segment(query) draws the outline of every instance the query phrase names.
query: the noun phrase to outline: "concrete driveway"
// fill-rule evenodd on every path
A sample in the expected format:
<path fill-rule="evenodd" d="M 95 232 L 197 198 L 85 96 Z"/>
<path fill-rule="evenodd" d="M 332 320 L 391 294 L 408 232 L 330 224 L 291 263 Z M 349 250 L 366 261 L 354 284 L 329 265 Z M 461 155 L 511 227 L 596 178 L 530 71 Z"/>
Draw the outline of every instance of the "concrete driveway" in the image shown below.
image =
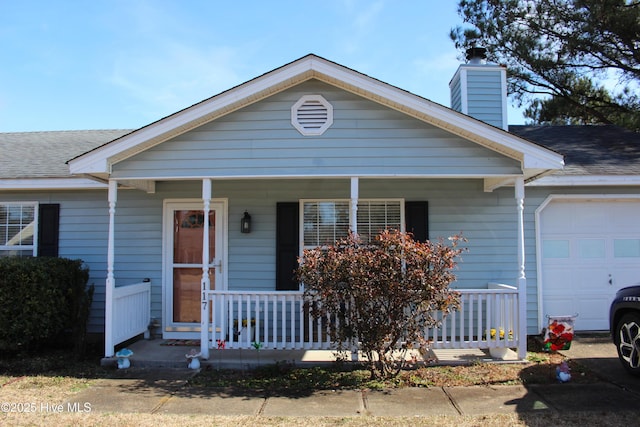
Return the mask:
<path fill-rule="evenodd" d="M 581 334 L 578 332 L 572 343 L 570 350 L 562 351 L 561 353 L 587 367 L 602 377 L 603 380 L 609 381 L 625 389 L 640 394 L 640 377 L 634 377 L 626 372 L 618 359 L 616 348 L 612 341 L 610 334 Z"/>

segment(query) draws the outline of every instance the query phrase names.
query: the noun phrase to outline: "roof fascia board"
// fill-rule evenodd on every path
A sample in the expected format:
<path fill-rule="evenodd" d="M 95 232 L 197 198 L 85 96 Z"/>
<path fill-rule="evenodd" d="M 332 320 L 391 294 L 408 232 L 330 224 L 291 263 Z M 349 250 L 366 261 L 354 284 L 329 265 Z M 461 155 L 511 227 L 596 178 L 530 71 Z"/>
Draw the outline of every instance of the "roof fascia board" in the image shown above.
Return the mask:
<path fill-rule="evenodd" d="M 138 177 L 122 176 L 117 176 L 110 178 L 124 184 L 134 181 L 182 181 L 207 179 L 218 180 L 235 180 L 258 179 L 317 179 L 327 178 L 334 179 L 348 179 L 355 176 L 365 179 L 472 179 L 505 179 L 513 181 L 514 177 L 521 177 L 522 175 L 477 174 L 462 175 L 460 174 L 355 174 L 306 174 L 283 175 L 279 174 L 261 175 L 250 175 L 196 175 L 174 176 L 170 177 L 164 176 L 142 176 Z"/>
<path fill-rule="evenodd" d="M 527 184 L 527 186 L 535 187 L 558 186 L 640 186 L 640 176 L 634 175 L 560 175 L 558 176 L 550 175 L 538 179 Z"/>
<path fill-rule="evenodd" d="M 484 192 L 491 192 L 501 187 L 509 185 L 514 185 L 515 179 L 518 177 L 510 176 L 503 176 L 505 177 L 500 177 L 484 178 Z"/>
<path fill-rule="evenodd" d="M 32 178 L 28 179 L 16 179 L 0 180 L 0 190 L 79 190 L 102 189 L 106 189 L 107 185 L 101 182 L 85 178 Z"/>

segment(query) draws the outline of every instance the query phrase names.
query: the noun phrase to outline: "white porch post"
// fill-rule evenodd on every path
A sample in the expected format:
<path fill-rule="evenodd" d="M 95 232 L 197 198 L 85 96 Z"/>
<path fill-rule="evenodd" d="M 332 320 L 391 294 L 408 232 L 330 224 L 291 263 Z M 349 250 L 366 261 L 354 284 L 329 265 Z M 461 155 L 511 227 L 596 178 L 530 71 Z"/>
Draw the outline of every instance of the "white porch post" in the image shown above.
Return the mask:
<path fill-rule="evenodd" d="M 204 360 L 209 358 L 208 334 L 209 326 L 209 308 L 210 304 L 207 293 L 210 289 L 211 285 L 209 275 L 209 260 L 210 256 L 209 249 L 209 216 L 212 191 L 212 184 L 210 179 L 203 179 L 202 184 L 203 214 L 204 214 L 203 223 L 203 238 L 202 261 L 202 269 L 203 271 L 201 283 L 201 301 L 202 305 L 201 318 L 201 353 Z"/>
<path fill-rule="evenodd" d="M 117 199 L 117 181 L 109 179 L 108 188 L 109 223 L 108 234 L 107 261 L 107 274 L 105 290 L 105 357 L 113 357 L 115 350 L 115 346 L 113 334 L 113 295 L 115 286 L 114 269 L 114 255 L 115 233 L 114 227 L 115 223 L 115 211 Z"/>
<path fill-rule="evenodd" d="M 357 216 L 359 192 L 359 177 L 351 177 L 350 194 L 350 207 L 351 211 L 350 220 L 350 226 L 351 232 L 356 235 L 358 234 L 357 225 Z M 352 348 L 351 353 L 351 357 L 352 361 L 357 362 L 358 360 L 358 348 Z"/>
<path fill-rule="evenodd" d="M 359 177 L 351 177 L 351 184 L 350 197 L 351 201 L 350 206 L 351 211 L 350 220 L 350 228 L 353 233 L 357 235 L 357 207 L 359 195 Z"/>
<path fill-rule="evenodd" d="M 525 359 L 527 348 L 527 306 L 526 302 L 527 290 L 527 285 L 525 271 L 525 253 L 524 230 L 524 203 L 525 193 L 524 178 L 520 177 L 515 179 L 515 195 L 517 207 L 517 250 L 518 272 L 517 284 L 518 288 L 518 334 L 519 340 L 518 355 L 519 359 Z"/>

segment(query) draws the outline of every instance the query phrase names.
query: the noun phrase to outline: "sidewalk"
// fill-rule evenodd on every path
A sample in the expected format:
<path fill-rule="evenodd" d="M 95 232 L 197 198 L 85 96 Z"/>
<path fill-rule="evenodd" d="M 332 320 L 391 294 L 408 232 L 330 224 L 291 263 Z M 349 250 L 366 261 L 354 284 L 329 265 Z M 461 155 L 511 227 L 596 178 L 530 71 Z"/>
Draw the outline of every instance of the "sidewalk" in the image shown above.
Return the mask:
<path fill-rule="evenodd" d="M 187 369 L 157 370 L 130 370 L 125 376 L 136 378 L 102 379 L 67 403 L 81 407 L 90 403 L 92 412 L 119 413 L 228 415 L 232 416 L 244 415 L 278 417 L 307 417 L 322 416 L 349 417 L 366 415 L 375 416 L 474 415 L 496 413 L 518 413 L 538 411 L 564 412 L 569 411 L 627 411 L 638 410 L 638 396 L 610 383 L 537 385 L 528 387 L 520 386 L 410 388 L 379 391 L 355 390 L 318 391 L 303 395 L 266 395 L 230 389 L 206 389 L 189 387 L 186 380 L 195 373 Z"/>
<path fill-rule="evenodd" d="M 640 379 L 626 376 L 616 357 L 615 348 L 607 337 L 578 339 L 565 355 L 586 365 L 598 373 L 602 381 L 591 384 L 561 384 L 522 386 L 493 386 L 447 387 L 393 389 L 382 391 L 358 390 L 319 391 L 294 395 L 268 395 L 230 389 L 218 389 L 189 387 L 188 380 L 196 371 L 183 368 L 179 369 L 135 368 L 115 372 L 120 378 L 99 380 L 91 387 L 75 396 L 69 403 L 80 405 L 90 404 L 92 411 L 110 413 L 183 414 L 221 415 L 234 416 L 242 415 L 278 417 L 310 417 L 403 416 L 507 414 L 537 412 L 564 413 L 568 411 L 593 411 L 612 412 L 640 410 Z M 172 352 L 186 352 L 182 347 Z"/>

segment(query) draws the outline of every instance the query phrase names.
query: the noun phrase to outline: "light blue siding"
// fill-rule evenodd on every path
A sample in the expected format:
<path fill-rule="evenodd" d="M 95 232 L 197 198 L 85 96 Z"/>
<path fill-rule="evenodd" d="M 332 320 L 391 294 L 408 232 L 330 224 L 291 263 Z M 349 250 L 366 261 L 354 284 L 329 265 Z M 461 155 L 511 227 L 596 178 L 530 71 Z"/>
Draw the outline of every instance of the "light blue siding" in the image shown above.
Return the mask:
<path fill-rule="evenodd" d="M 493 72 L 481 71 L 474 69 L 470 69 L 467 73 L 468 110 L 467 114 L 473 117 L 498 127 L 502 128 L 503 124 L 503 104 L 502 91 L 501 72 Z"/>
<path fill-rule="evenodd" d="M 486 193 L 481 180 L 460 180 L 360 179 L 360 198 L 397 198 L 429 202 L 429 224 L 431 237 L 446 237 L 460 232 L 469 239 L 469 251 L 465 256 L 458 275 L 458 286 L 465 288 L 484 287 L 488 281 L 495 280 L 514 282 L 517 273 L 516 248 L 516 209 L 513 191 Z M 350 195 L 350 181 L 345 179 L 301 180 L 259 180 L 213 181 L 213 197 L 229 199 L 229 238 L 228 269 L 229 290 L 250 289 L 275 290 L 275 227 L 276 203 L 283 201 L 297 201 L 301 199 L 348 199 Z M 159 184 L 157 195 L 172 198 L 179 192 L 184 197 L 198 197 L 200 189 L 199 183 L 175 183 Z M 252 215 L 252 233 L 243 235 L 239 230 L 240 219 L 245 209 Z M 126 243 L 118 241 L 116 246 L 121 246 Z"/>
<path fill-rule="evenodd" d="M 464 65 L 460 67 L 450 84 L 451 108 L 460 112 L 466 110 L 466 114 L 502 129 L 504 122 L 503 118 L 506 99 L 502 91 L 502 76 L 504 72 L 503 68 L 494 64 L 476 65 Z"/>
<path fill-rule="evenodd" d="M 406 179 L 360 179 L 360 198 L 402 198 L 408 201 L 429 201 L 429 235 L 433 239 L 460 233 L 468 239 L 468 251 L 464 254 L 456 272 L 458 279 L 455 286 L 461 288 L 483 288 L 490 280 L 514 285 L 518 273 L 517 258 L 516 204 L 513 188 L 502 188 L 490 193 L 484 192 L 482 180 Z M 252 289 L 275 290 L 275 225 L 276 203 L 311 198 L 317 199 L 350 198 L 350 182 L 346 179 L 300 179 L 294 180 L 213 180 L 213 197 L 228 199 L 228 287 L 233 290 Z M 147 277 L 152 280 L 152 316 L 162 316 L 162 227 L 163 203 L 165 199 L 200 198 L 201 183 L 197 181 L 158 182 L 156 194 L 148 194 L 135 190 L 119 190 L 115 222 L 115 277 L 118 286 L 136 283 Z M 0 192 L 0 201 L 37 201 L 41 203 L 60 203 L 60 256 L 85 261 L 90 268 L 90 283 L 97 285 L 89 326 L 90 332 L 103 332 L 104 286 L 106 278 L 108 211 L 105 191 L 60 192 Z M 527 311 L 529 333 L 537 333 L 537 292 L 535 230 L 535 210 L 550 193 L 549 189 L 533 187 L 526 190 L 525 209 L 525 241 L 526 273 L 528 286 Z M 586 194 L 601 193 L 603 188 L 553 188 L 556 194 Z M 240 234 L 240 219 L 245 209 L 252 215 L 252 233 Z M 634 193 L 634 189 L 621 187 L 607 190 L 619 194 Z"/>
<path fill-rule="evenodd" d="M 283 92 L 202 126 L 115 165 L 113 169 L 113 177 L 183 177 L 206 176 L 217 177 L 266 176 L 431 175 L 455 175 L 478 176 L 486 174 L 521 174 L 521 168 L 518 162 L 403 114 L 315 80 Z M 310 93 L 320 93 L 334 106 L 334 124 L 322 136 L 302 136 L 291 124 L 291 107 L 301 96 Z"/>
<path fill-rule="evenodd" d="M 450 84 L 450 97 L 451 105 L 450 103 L 451 108 L 459 112 L 462 112 L 462 96 L 461 81 L 459 75 L 460 74 L 456 74 L 454 78 Z"/>

